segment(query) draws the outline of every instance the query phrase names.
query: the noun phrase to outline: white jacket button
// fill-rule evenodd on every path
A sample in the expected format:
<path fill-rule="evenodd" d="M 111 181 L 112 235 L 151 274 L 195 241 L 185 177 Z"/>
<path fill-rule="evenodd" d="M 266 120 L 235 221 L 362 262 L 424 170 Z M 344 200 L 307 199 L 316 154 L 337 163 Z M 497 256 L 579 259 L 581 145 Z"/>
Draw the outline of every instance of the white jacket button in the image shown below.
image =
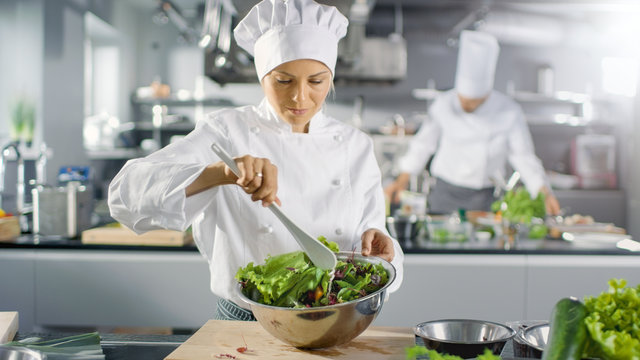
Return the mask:
<path fill-rule="evenodd" d="M 251 127 L 250 131 L 255 134 L 261 133 L 260 132 L 260 128 L 258 126 L 255 126 Z"/>
<path fill-rule="evenodd" d="M 272 225 L 268 224 L 269 225 L 264 225 L 260 227 L 259 231 L 264 234 L 269 234 L 273 232 L 273 228 Z"/>
<path fill-rule="evenodd" d="M 335 135 L 334 138 L 335 141 L 341 142 L 343 139 L 342 135 Z"/>
<path fill-rule="evenodd" d="M 335 234 L 338 235 L 342 235 L 343 231 L 341 228 L 338 228 L 335 230 Z"/>
<path fill-rule="evenodd" d="M 342 184 L 342 180 L 340 179 L 334 179 L 332 182 L 333 185 L 336 186 L 341 186 Z"/>

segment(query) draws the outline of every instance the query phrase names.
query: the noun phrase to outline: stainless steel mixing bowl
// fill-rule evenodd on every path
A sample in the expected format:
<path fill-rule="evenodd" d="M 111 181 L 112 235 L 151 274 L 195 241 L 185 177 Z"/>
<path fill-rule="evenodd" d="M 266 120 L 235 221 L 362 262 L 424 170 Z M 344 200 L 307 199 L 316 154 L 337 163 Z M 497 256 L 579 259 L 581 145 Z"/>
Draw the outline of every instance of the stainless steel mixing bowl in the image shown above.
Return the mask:
<path fill-rule="evenodd" d="M 435 350 L 441 353 L 460 356 L 464 358 L 473 358 L 483 353 L 486 347 L 495 354 L 500 354 L 506 342 L 515 336 L 516 331 L 505 325 L 498 323 L 487 321 L 463 319 L 446 319 L 420 323 L 414 329 L 415 334 L 422 338 L 427 348 Z"/>
<path fill-rule="evenodd" d="M 389 280 L 385 286 L 376 292 L 350 302 L 321 307 L 307 308 L 289 308 L 272 306 L 258 303 L 245 297 L 239 284 L 236 289 L 242 300 L 249 304 L 254 315 L 262 327 L 275 337 L 284 342 L 299 348 L 324 348 L 347 343 L 359 335 L 370 325 L 382 308 L 385 298 L 386 289 L 395 280 L 396 272 L 392 264 L 378 257 L 367 257 L 349 252 L 341 252 L 336 255 L 339 261 L 353 256 L 356 261 L 376 264 L 381 263 L 389 275 Z"/>
<path fill-rule="evenodd" d="M 22 347 L 4 346 L 0 346 L 0 360 L 44 360 L 47 358 L 46 355 L 38 351 Z"/>

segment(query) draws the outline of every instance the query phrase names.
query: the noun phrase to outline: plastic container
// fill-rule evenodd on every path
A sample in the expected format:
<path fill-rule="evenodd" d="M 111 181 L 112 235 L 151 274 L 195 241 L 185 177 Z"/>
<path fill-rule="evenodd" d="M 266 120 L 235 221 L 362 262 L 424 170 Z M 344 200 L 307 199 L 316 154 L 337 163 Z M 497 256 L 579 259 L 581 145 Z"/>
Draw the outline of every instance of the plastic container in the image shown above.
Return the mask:
<path fill-rule="evenodd" d="M 429 241 L 440 243 L 455 242 L 465 242 L 471 239 L 473 228 L 471 223 L 465 221 L 461 221 L 458 217 L 452 216 L 428 216 L 426 220 L 427 229 L 428 231 Z"/>

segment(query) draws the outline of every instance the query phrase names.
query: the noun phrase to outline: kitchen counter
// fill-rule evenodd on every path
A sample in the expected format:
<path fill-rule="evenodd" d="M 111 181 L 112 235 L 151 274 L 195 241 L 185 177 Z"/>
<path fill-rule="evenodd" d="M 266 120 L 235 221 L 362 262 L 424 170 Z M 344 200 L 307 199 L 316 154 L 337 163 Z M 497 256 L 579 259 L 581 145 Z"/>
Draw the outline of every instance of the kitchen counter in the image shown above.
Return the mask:
<path fill-rule="evenodd" d="M 105 360 L 156 360 L 163 359 L 184 342 L 188 339 L 190 335 L 152 335 L 100 333 L 101 343 L 105 356 Z M 43 340 L 53 340 L 77 334 L 73 333 L 24 333 L 18 332 L 14 340 L 20 340 L 32 337 L 37 337 Z"/>
<path fill-rule="evenodd" d="M 168 355 L 179 346 L 187 340 L 192 335 L 156 335 L 100 333 L 101 343 L 105 356 L 105 360 L 155 360 L 162 359 Z M 64 333 L 24 333 L 18 332 L 14 340 L 20 340 L 31 337 L 38 337 L 44 340 L 52 340 L 76 334 Z M 504 359 L 511 359 L 513 355 L 512 341 L 509 341 L 505 346 L 501 354 Z M 415 336 L 416 345 L 424 345 L 423 340 Z"/>
<path fill-rule="evenodd" d="M 29 234 L 23 234 L 15 240 L 10 242 L 0 242 L 0 249 L 4 248 L 23 249 L 42 249 L 79 250 L 109 250 L 142 251 L 146 250 L 159 251 L 188 252 L 197 252 L 197 247 L 193 243 L 184 246 L 128 245 L 90 244 L 84 244 L 79 238 L 47 237 Z"/>
<path fill-rule="evenodd" d="M 574 243 L 559 239 L 542 239 L 536 240 L 522 239 L 512 249 L 504 249 L 498 240 L 439 243 L 417 240 L 401 242 L 405 254 L 489 254 L 520 255 L 524 254 L 533 255 L 640 255 L 640 251 L 632 251 L 616 247 L 615 243 L 605 242 L 600 244 L 588 243 Z M 12 242 L 0 242 L 0 249 L 48 249 L 71 250 L 103 250 L 136 251 L 181 252 L 198 252 L 197 248 L 194 243 L 184 246 L 154 246 L 132 245 L 109 245 L 83 244 L 80 239 L 56 238 L 41 237 L 36 235 L 25 234 Z"/>
<path fill-rule="evenodd" d="M 29 330 L 69 327 L 101 326 L 106 327 L 167 327 L 177 329 L 196 329 L 202 325 L 202 319 L 212 318 L 218 298 L 209 290 L 211 281 L 207 262 L 194 245 L 176 247 L 104 245 L 84 245 L 78 240 L 43 240 L 26 235 L 11 243 L 0 243 L 0 289 L 9 289 L 0 299 L 0 309 L 20 310 L 20 329 Z M 561 240 L 522 240 L 514 250 L 501 249 L 497 241 L 438 244 L 426 242 L 405 250 L 403 283 L 399 290 L 391 295 L 374 325 L 381 326 L 413 326 L 420 320 L 453 317 L 475 318 L 502 322 L 517 319 L 547 319 L 555 301 L 566 296 L 580 297 L 597 294 L 607 289 L 607 279 L 624 278 L 631 284 L 640 284 L 640 253 L 616 248 L 614 244 L 594 246 L 578 245 Z"/>

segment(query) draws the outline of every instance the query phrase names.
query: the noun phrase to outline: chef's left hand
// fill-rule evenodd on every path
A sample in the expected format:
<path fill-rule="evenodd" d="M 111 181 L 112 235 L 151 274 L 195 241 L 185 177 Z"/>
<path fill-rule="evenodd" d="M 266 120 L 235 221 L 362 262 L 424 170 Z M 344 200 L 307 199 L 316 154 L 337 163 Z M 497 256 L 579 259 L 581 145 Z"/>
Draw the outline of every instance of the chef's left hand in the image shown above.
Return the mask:
<path fill-rule="evenodd" d="M 395 253 L 392 239 L 379 230 L 374 228 L 372 228 L 365 231 L 361 237 L 362 253 L 363 256 L 376 256 L 390 262 L 393 260 Z"/>

